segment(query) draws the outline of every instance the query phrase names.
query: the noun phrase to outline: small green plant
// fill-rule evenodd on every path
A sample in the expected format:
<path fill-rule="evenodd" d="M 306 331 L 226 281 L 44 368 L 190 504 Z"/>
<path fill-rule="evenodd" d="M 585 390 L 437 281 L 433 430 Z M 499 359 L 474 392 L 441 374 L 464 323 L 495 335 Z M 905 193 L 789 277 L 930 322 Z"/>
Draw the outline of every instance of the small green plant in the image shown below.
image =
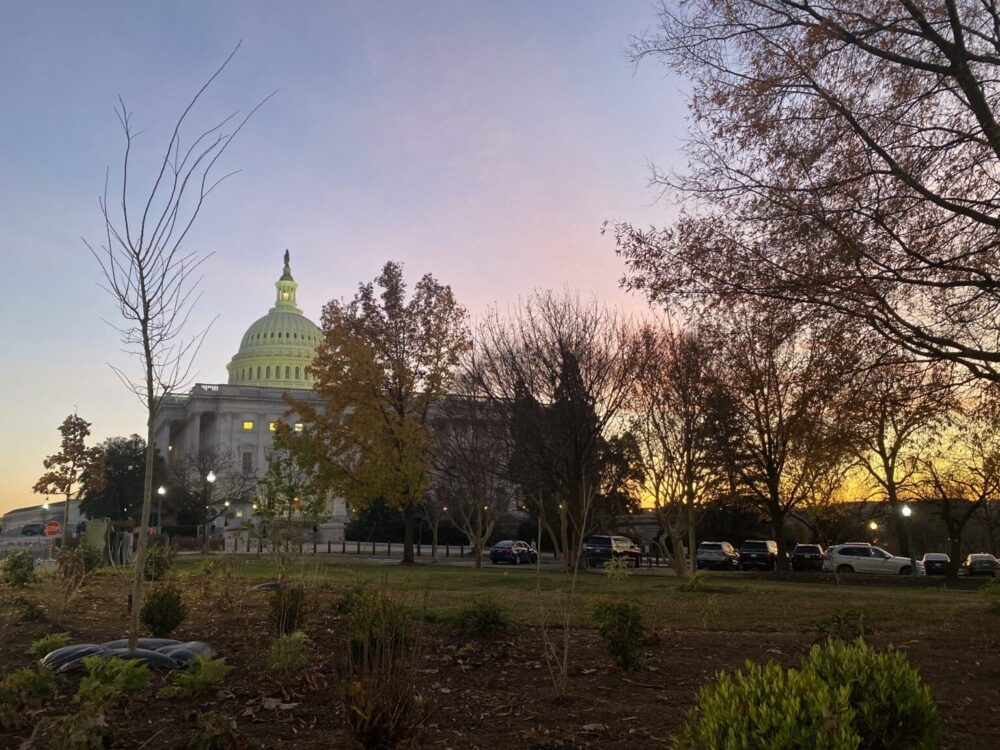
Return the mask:
<path fill-rule="evenodd" d="M 101 565 L 103 558 L 101 550 L 85 544 L 81 544 L 71 549 L 66 549 L 61 552 L 58 558 L 58 574 L 65 587 L 72 593 L 82 587 L 86 581 L 89 574 Z"/>
<path fill-rule="evenodd" d="M 165 579 L 172 571 L 174 567 L 176 552 L 175 548 L 168 544 L 160 541 L 156 541 L 149 545 L 147 549 L 144 567 L 144 577 L 150 581 L 159 581 Z"/>
<path fill-rule="evenodd" d="M 634 602 L 600 602 L 594 606 L 593 613 L 599 632 L 616 664 L 627 672 L 641 667 L 644 661 L 642 649 L 644 634 L 641 608 Z"/>
<path fill-rule="evenodd" d="M 32 642 L 28 652 L 33 656 L 42 657 L 54 650 L 67 646 L 70 642 L 70 636 L 68 632 L 50 634 Z"/>
<path fill-rule="evenodd" d="M 140 620 L 146 626 L 153 637 L 168 637 L 185 619 L 187 611 L 179 590 L 175 585 L 170 583 L 160 585 L 151 589 L 144 598 L 140 612 Z"/>
<path fill-rule="evenodd" d="M 628 573 L 628 566 L 626 561 L 620 557 L 612 557 L 604 563 L 605 574 L 609 580 L 617 583 L 626 580 Z"/>
<path fill-rule="evenodd" d="M 418 643 L 409 637 L 407 612 L 399 601 L 381 591 L 364 594 L 349 619 L 348 676 L 343 695 L 346 721 L 349 729 L 363 748 L 397 747 L 414 734 L 427 715 L 427 705 L 418 690 L 415 673 Z"/>
<path fill-rule="evenodd" d="M 815 643 L 822 643 L 831 638 L 844 642 L 850 642 L 872 634 L 874 630 L 863 609 L 848 608 L 834 613 L 829 617 L 818 620 L 813 627 L 816 635 Z"/>
<path fill-rule="evenodd" d="M 210 711 L 197 715 L 197 725 L 185 747 L 191 750 L 244 750 L 255 746 L 249 740 L 237 730 L 236 720 L 229 715 L 219 712 Z"/>
<path fill-rule="evenodd" d="M 832 639 L 825 644 L 813 646 L 802 667 L 811 672 L 835 689 L 848 691 L 850 703 L 855 712 L 853 726 L 862 740 L 861 748 L 895 748 L 913 750 L 937 748 L 941 732 L 940 720 L 928 686 L 923 684 L 918 673 L 909 663 L 904 654 L 891 648 L 883 652 L 875 651 L 861 639 L 848 643 Z"/>
<path fill-rule="evenodd" d="M 991 611 L 1000 613 L 1000 579 L 996 578 L 992 578 L 989 582 L 978 590 L 978 595 L 989 604 Z"/>
<path fill-rule="evenodd" d="M 6 582 L 13 586 L 20 588 L 34 580 L 35 558 L 32 551 L 26 549 L 10 553 L 0 567 L 0 576 Z"/>
<path fill-rule="evenodd" d="M 301 629 L 305 619 L 305 590 L 300 584 L 290 586 L 283 586 L 274 591 L 271 596 L 269 621 L 272 632 L 278 636 L 287 634 Z"/>
<path fill-rule="evenodd" d="M 704 580 L 704 576 L 699 572 L 693 571 L 685 578 L 684 582 L 677 586 L 678 591 L 689 593 L 698 592 L 702 587 Z"/>
<path fill-rule="evenodd" d="M 773 661 L 763 665 L 747 662 L 744 670 L 720 674 L 715 682 L 701 688 L 697 695 L 697 708 L 690 713 L 687 721 L 674 741 L 673 750 L 704 750 L 708 748 L 737 748 L 748 750 L 855 750 L 861 740 L 851 726 L 853 711 L 849 704 L 849 690 L 832 688 L 812 673 L 785 669 Z"/>
<path fill-rule="evenodd" d="M 191 698 L 211 692 L 224 682 L 228 674 L 235 668 L 226 664 L 224 658 L 210 660 L 203 656 L 199 656 L 184 669 L 174 671 L 172 675 L 172 684 L 161 689 L 158 694 L 163 697 L 172 697 Z"/>
<path fill-rule="evenodd" d="M 44 667 L 34 668 L 26 667 L 6 675 L 0 682 L 0 729 L 12 729 L 18 727 L 24 719 L 24 711 L 26 707 L 38 706 L 54 698 L 57 686 L 56 677 L 53 671 Z"/>
<path fill-rule="evenodd" d="M 110 728 L 106 713 L 103 709 L 94 710 L 81 708 L 68 714 L 42 717 L 32 731 L 30 747 L 55 748 L 62 750 L 105 750 L 107 740 L 110 736 Z"/>
<path fill-rule="evenodd" d="M 93 655 L 82 659 L 87 673 L 81 680 L 73 701 L 93 707 L 109 708 L 126 700 L 144 698 L 148 693 L 151 674 L 149 667 L 136 661 L 118 658 L 106 658 L 100 655 Z"/>
<path fill-rule="evenodd" d="M 295 632 L 278 636 L 272 644 L 268 653 L 267 670 L 270 675 L 280 682 L 286 681 L 294 678 L 305 672 L 309 665 L 309 651 L 311 643 L 305 633 L 300 630 Z"/>
<path fill-rule="evenodd" d="M 342 616 L 350 615 L 354 611 L 362 597 L 365 595 L 366 589 L 362 584 L 354 584 L 335 599 L 331 606 L 331 610 L 335 615 Z"/>
<path fill-rule="evenodd" d="M 751 750 L 797 750 L 804 747 L 820 750 L 927 750 L 938 747 L 942 727 L 928 689 L 900 651 L 875 652 L 861 639 L 848 643 L 830 638 L 826 643 L 814 646 L 800 668 L 787 670 L 772 662 L 762 666 L 748 661 L 744 670 L 720 674 L 716 682 L 699 689 L 697 706 L 672 744 L 675 750 L 699 750 L 712 747 Z"/>
<path fill-rule="evenodd" d="M 490 636 L 502 631 L 509 630 L 513 624 L 509 611 L 497 602 L 492 595 L 478 597 L 469 605 L 458 611 L 453 619 L 456 628 L 463 633 L 480 636 Z"/>

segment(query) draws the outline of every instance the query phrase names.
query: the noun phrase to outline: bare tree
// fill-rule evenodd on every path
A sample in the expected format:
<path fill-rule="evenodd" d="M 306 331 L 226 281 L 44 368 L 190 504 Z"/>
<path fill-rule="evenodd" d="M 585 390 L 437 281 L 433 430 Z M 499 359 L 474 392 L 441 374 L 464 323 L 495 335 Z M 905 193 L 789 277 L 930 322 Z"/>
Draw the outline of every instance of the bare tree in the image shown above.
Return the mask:
<path fill-rule="evenodd" d="M 505 421 L 505 434 L 511 439 L 509 468 L 512 480 L 519 485 L 522 499 L 537 515 L 569 571 L 581 563 L 583 538 L 603 524 L 610 524 L 636 502 L 634 480 L 628 469 L 634 457 L 633 444 L 626 440 L 623 420 L 636 376 L 642 371 L 645 354 L 643 342 L 630 322 L 594 302 L 585 304 L 577 298 L 544 292 L 535 295 L 505 319 L 495 310 L 488 313 L 479 329 L 473 379 L 476 390 L 496 403 L 496 414 Z"/>
<path fill-rule="evenodd" d="M 630 266 L 625 283 L 660 301 L 679 301 L 704 294 L 763 296 L 830 309 L 859 320 L 918 357 L 958 362 L 976 376 L 1000 381 L 1000 283 L 998 279 L 1000 208 L 998 95 L 1000 91 L 1000 11 L 995 3 L 961 0 L 937 4 L 875 0 L 695 0 L 675 6 L 662 3 L 659 28 L 634 41 L 633 60 L 657 59 L 691 80 L 690 170 L 681 176 L 655 174 L 657 183 L 688 201 L 680 218 L 662 232 L 618 224 L 619 249 Z"/>
<path fill-rule="evenodd" d="M 851 369 L 840 359 L 849 352 L 843 341 L 838 342 L 837 326 L 823 325 L 821 320 L 807 325 L 804 320 L 772 304 L 748 303 L 736 306 L 714 323 L 712 337 L 722 356 L 719 374 L 726 397 L 715 421 L 716 441 L 736 484 L 769 521 L 780 551 L 779 564 L 785 565 L 785 522 L 790 513 L 828 490 L 828 480 L 842 470 L 848 453 L 834 408 L 836 397 Z"/>
<path fill-rule="evenodd" d="M 636 383 L 636 399 L 632 409 L 635 415 L 630 419 L 631 432 L 637 437 L 646 495 L 651 498 L 661 531 L 658 541 L 665 554 L 664 536 L 671 538 L 673 567 L 679 575 L 689 575 L 694 569 L 695 532 L 697 507 L 704 503 L 725 478 L 715 454 L 712 431 L 718 387 L 714 370 L 717 365 L 714 347 L 694 328 L 688 329 L 664 325 L 646 332 L 651 353 L 645 371 Z M 690 569 L 683 553 L 685 532 L 691 563 Z"/>
<path fill-rule="evenodd" d="M 230 144 L 262 102 L 243 118 L 236 112 L 188 140 L 184 134 L 191 111 L 238 50 L 239 44 L 188 103 L 176 122 L 151 186 L 142 194 L 132 193 L 135 176 L 131 153 L 139 135 L 121 97 L 116 111 L 125 141 L 118 196 L 111 197 L 109 175 L 99 202 L 106 235 L 99 247 L 83 240 L 103 271 L 103 286 L 116 303 L 122 322 L 111 326 L 119 332 L 125 353 L 139 361 L 138 376 L 112 364 L 117 377 L 142 402 L 147 414 L 146 464 L 140 529 L 131 597 L 132 605 L 128 643 L 133 649 L 138 638 L 146 539 L 151 509 L 155 444 L 153 430 L 158 408 L 165 397 L 188 386 L 190 367 L 206 331 L 185 339 L 184 328 L 196 299 L 194 295 L 199 280 L 194 276 L 204 259 L 183 246 L 207 196 L 233 172 L 216 177 L 216 166 Z"/>
<path fill-rule="evenodd" d="M 514 492 L 506 470 L 508 454 L 508 441 L 505 433 L 506 422 L 498 412 L 498 404 L 466 392 L 449 395 L 437 405 L 434 423 L 435 444 L 432 489 L 435 499 L 431 505 L 451 519 L 466 535 L 472 548 L 474 567 L 481 567 L 484 549 L 499 520 L 509 511 Z M 457 391 L 469 391 L 460 385 L 469 379 L 461 377 Z"/>

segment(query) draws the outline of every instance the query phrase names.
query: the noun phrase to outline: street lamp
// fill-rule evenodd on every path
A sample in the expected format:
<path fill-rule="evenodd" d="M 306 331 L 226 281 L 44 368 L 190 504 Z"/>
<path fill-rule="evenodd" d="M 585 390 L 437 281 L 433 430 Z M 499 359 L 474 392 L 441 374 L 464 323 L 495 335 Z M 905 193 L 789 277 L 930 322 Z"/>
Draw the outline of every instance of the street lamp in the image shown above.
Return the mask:
<path fill-rule="evenodd" d="M 157 525 L 157 535 L 162 535 L 162 506 L 163 498 L 167 491 L 165 486 L 160 485 L 157 490 L 158 498 Z"/>
<path fill-rule="evenodd" d="M 209 545 L 211 505 L 211 500 L 212 486 L 216 480 L 216 476 L 213 470 L 209 470 L 205 478 L 207 483 L 206 496 L 206 508 L 204 534 L 204 548 L 205 552 L 209 552 Z"/>
<path fill-rule="evenodd" d="M 910 564 L 910 571 L 911 575 L 917 575 L 917 570 L 915 558 L 915 554 L 912 535 L 912 522 L 910 519 L 912 514 L 912 510 L 909 504 L 904 504 L 901 509 L 901 513 L 904 519 L 904 524 L 906 528 L 907 542 L 909 550 Z"/>

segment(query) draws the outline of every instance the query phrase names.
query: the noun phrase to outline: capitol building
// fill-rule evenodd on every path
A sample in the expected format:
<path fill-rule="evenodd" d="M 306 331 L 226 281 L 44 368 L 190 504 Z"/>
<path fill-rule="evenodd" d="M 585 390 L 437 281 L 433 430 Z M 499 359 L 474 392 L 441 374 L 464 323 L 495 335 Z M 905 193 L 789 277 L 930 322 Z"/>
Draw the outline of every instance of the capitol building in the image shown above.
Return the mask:
<path fill-rule="evenodd" d="M 320 407 L 321 401 L 312 389 L 312 379 L 306 370 L 314 358 L 322 333 L 317 325 L 304 316 L 296 301 L 297 285 L 291 274 L 289 255 L 286 250 L 282 274 L 275 284 L 277 297 L 269 312 L 249 326 L 228 366 L 227 384 L 196 384 L 188 394 L 169 397 L 160 408 L 154 425 L 155 445 L 168 464 L 197 457 L 201 466 L 211 468 L 220 490 L 225 486 L 245 488 L 239 497 L 226 498 L 229 505 L 221 506 L 222 498 L 215 495 L 212 501 L 219 503 L 215 527 L 240 528 L 252 517 L 255 495 L 250 489 L 266 474 L 277 420 L 299 427 L 283 398 L 287 392 L 299 400 L 313 401 Z M 319 531 L 319 541 L 341 541 L 348 516 L 344 500 L 330 497 Z"/>

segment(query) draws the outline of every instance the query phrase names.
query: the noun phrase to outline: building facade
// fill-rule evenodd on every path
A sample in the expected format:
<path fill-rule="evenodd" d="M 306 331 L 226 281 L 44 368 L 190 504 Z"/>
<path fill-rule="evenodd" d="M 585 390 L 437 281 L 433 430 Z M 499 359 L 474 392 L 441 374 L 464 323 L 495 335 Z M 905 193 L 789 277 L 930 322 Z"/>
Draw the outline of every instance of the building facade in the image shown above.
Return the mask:
<path fill-rule="evenodd" d="M 295 426 L 295 415 L 289 415 L 285 394 L 320 405 L 320 400 L 312 390 L 312 379 L 306 370 L 313 360 L 321 337 L 320 329 L 297 307 L 297 284 L 291 275 L 289 255 L 286 250 L 282 275 L 275 284 L 277 293 L 274 306 L 247 329 L 236 352 L 227 367 L 229 375 L 227 384 L 196 384 L 188 394 L 171 397 L 161 406 L 154 424 L 155 445 L 168 464 L 196 459 L 205 472 L 211 471 L 217 484 L 240 488 L 239 497 L 227 498 L 230 504 L 214 509 L 215 527 L 238 528 L 252 521 L 255 501 L 254 489 L 267 470 L 276 424 L 280 419 Z M 329 498 L 323 520 L 319 527 L 319 541 L 341 541 L 348 515 L 345 503 L 337 498 Z"/>

